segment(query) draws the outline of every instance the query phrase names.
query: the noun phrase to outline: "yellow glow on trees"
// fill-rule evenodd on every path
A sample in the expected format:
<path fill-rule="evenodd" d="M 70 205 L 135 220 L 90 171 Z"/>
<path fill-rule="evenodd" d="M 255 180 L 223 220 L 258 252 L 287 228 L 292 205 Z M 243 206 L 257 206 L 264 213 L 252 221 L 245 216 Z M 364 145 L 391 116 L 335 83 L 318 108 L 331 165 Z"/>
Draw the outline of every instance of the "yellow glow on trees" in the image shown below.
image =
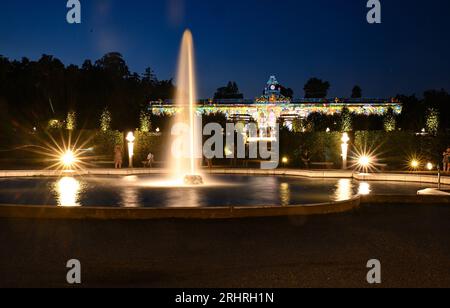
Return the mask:
<path fill-rule="evenodd" d="M 344 132 L 349 132 L 353 130 L 353 123 L 352 114 L 348 108 L 346 107 L 345 106 L 342 110 L 341 115 L 341 131 Z"/>
<path fill-rule="evenodd" d="M 112 118 L 111 114 L 108 109 L 109 108 L 105 108 L 100 118 L 100 128 L 102 132 L 106 132 L 111 130 L 111 126 Z"/>
<path fill-rule="evenodd" d="M 392 132 L 396 130 L 396 124 L 397 126 L 395 114 L 392 108 L 389 108 L 387 112 L 384 117 L 384 130 L 387 132 Z"/>
<path fill-rule="evenodd" d="M 145 111 L 141 111 L 140 116 L 140 131 L 146 133 L 150 132 L 152 128 L 150 115 Z"/>
<path fill-rule="evenodd" d="M 77 121 L 76 118 L 77 116 L 75 111 L 69 111 L 67 115 L 66 124 L 66 129 L 69 130 L 75 130 L 76 128 Z"/>
<path fill-rule="evenodd" d="M 439 111 L 433 108 L 430 108 L 427 113 L 426 122 L 426 124 L 427 132 L 433 135 L 435 135 L 438 133 L 440 124 L 440 116 Z"/>

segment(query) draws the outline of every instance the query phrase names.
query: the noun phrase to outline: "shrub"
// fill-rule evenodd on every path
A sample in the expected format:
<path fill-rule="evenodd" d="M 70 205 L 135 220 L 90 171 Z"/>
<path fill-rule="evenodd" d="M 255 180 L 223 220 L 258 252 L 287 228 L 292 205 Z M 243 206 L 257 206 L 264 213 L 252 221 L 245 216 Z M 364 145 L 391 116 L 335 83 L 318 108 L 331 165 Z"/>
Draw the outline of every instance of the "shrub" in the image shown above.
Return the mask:
<path fill-rule="evenodd" d="M 95 155 L 100 156 L 105 156 L 109 158 L 114 158 L 114 150 L 115 146 L 119 145 L 125 152 L 124 143 L 124 134 L 118 131 L 110 131 L 112 130 L 105 131 L 99 130 L 101 131 L 96 131 L 95 136 L 91 142 L 94 149 Z"/>
<path fill-rule="evenodd" d="M 304 152 L 307 151 L 312 162 L 333 162 L 337 168 L 341 162 L 341 147 L 340 149 L 342 134 L 338 132 L 318 132 L 296 133 L 286 131 L 282 131 L 280 150 L 281 157 L 286 156 L 291 158 L 294 166 L 300 166 L 302 161 L 301 159 Z"/>
<path fill-rule="evenodd" d="M 135 134 L 136 139 L 135 142 L 135 162 L 136 166 L 140 166 L 140 162 L 145 161 L 147 157 L 150 152 L 154 154 L 155 160 L 159 161 L 163 160 L 164 150 L 164 138 L 159 134 L 144 132 L 136 131 Z"/>

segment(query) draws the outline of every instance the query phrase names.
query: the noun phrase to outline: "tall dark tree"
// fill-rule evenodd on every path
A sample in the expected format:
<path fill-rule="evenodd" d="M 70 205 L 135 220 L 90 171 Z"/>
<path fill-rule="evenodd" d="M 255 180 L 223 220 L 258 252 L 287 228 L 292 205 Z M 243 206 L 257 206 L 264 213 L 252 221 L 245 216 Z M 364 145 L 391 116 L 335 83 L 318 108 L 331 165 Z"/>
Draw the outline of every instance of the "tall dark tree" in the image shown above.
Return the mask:
<path fill-rule="evenodd" d="M 81 69 L 85 71 L 89 71 L 93 69 L 94 67 L 91 60 L 85 60 L 82 65 Z"/>
<path fill-rule="evenodd" d="M 97 128 L 100 116 L 104 108 L 108 105 L 113 117 L 112 129 L 135 129 L 139 119 L 140 110 L 146 107 L 150 100 L 165 99 L 173 98 L 175 90 L 172 80 L 158 80 L 152 71 L 146 71 L 152 74 L 142 77 L 138 74 L 130 72 L 126 63 L 121 54 L 117 53 L 109 53 L 94 63 L 89 60 L 84 61 L 81 67 L 74 65 L 65 66 L 61 61 L 49 55 L 43 55 L 37 62 L 24 58 L 20 61 L 10 61 L 6 58 L 0 56 L 0 101 L 3 105 L 2 110 L 8 110 L 8 115 L 11 120 L 18 127 L 28 130 L 35 126 L 46 127 L 50 119 L 56 119 L 62 122 L 66 120 L 68 111 L 75 111 L 79 120 L 79 128 Z M 145 79 L 150 76 L 150 80 Z"/>
<path fill-rule="evenodd" d="M 355 99 L 360 98 L 362 98 L 362 90 L 360 86 L 356 85 L 352 90 L 352 93 L 351 98 Z"/>
<path fill-rule="evenodd" d="M 122 78 L 129 77 L 130 73 L 129 69 L 123 57 L 120 53 L 116 52 L 112 52 L 107 54 L 97 61 L 96 61 L 95 65 L 102 70 L 111 74 L 117 77 Z"/>
<path fill-rule="evenodd" d="M 146 68 L 144 73 L 143 76 L 142 81 L 149 84 L 153 85 L 157 83 L 158 81 L 158 80 L 154 71 L 149 67 L 147 68 Z"/>
<path fill-rule="evenodd" d="M 450 94 L 443 89 L 439 90 L 429 90 L 424 93 L 424 107 L 427 111 L 432 109 L 438 112 L 439 114 L 441 125 L 443 127 L 450 127 Z"/>
<path fill-rule="evenodd" d="M 418 131 L 425 127 L 425 119 L 426 109 L 422 101 L 418 99 L 415 95 L 409 96 L 399 95 L 395 98 L 402 103 L 403 109 L 401 114 L 399 118 L 399 127 L 404 130 Z"/>
<path fill-rule="evenodd" d="M 217 91 L 214 96 L 214 99 L 243 99 L 244 95 L 240 92 L 237 83 L 235 82 L 230 81 L 226 87 L 222 87 L 217 89 Z"/>
<path fill-rule="evenodd" d="M 330 83 L 326 81 L 323 81 L 317 78 L 312 78 L 305 84 L 304 88 L 305 94 L 305 98 L 326 98 L 328 94 L 328 92 L 330 88 Z"/>
<path fill-rule="evenodd" d="M 294 98 L 294 93 L 293 89 L 284 87 L 285 86 L 281 86 L 281 95 L 283 95 L 285 97 L 292 99 Z"/>

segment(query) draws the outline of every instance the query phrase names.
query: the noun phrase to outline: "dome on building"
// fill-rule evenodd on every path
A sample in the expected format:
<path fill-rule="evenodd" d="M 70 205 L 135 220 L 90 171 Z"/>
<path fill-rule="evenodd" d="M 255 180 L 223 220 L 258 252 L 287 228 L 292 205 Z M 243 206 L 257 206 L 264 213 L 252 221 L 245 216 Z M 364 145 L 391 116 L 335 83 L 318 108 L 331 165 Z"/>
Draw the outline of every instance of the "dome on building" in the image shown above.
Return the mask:
<path fill-rule="evenodd" d="M 270 76 L 270 77 L 265 87 L 263 92 L 263 96 L 258 99 L 257 98 L 257 102 L 264 103 L 272 103 L 285 102 L 289 102 L 290 100 L 282 95 L 282 86 L 277 80 L 275 76 Z"/>

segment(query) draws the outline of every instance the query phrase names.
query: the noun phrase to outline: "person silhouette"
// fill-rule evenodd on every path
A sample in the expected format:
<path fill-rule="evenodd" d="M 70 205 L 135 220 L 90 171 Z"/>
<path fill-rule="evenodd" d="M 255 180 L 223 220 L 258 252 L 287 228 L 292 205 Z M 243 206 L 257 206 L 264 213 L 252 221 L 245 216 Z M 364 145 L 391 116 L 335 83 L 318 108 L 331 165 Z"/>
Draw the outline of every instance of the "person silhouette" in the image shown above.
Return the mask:
<path fill-rule="evenodd" d="M 114 153 L 114 157 L 115 169 L 120 169 L 122 168 L 123 160 L 122 149 L 118 144 L 115 148 Z"/>

